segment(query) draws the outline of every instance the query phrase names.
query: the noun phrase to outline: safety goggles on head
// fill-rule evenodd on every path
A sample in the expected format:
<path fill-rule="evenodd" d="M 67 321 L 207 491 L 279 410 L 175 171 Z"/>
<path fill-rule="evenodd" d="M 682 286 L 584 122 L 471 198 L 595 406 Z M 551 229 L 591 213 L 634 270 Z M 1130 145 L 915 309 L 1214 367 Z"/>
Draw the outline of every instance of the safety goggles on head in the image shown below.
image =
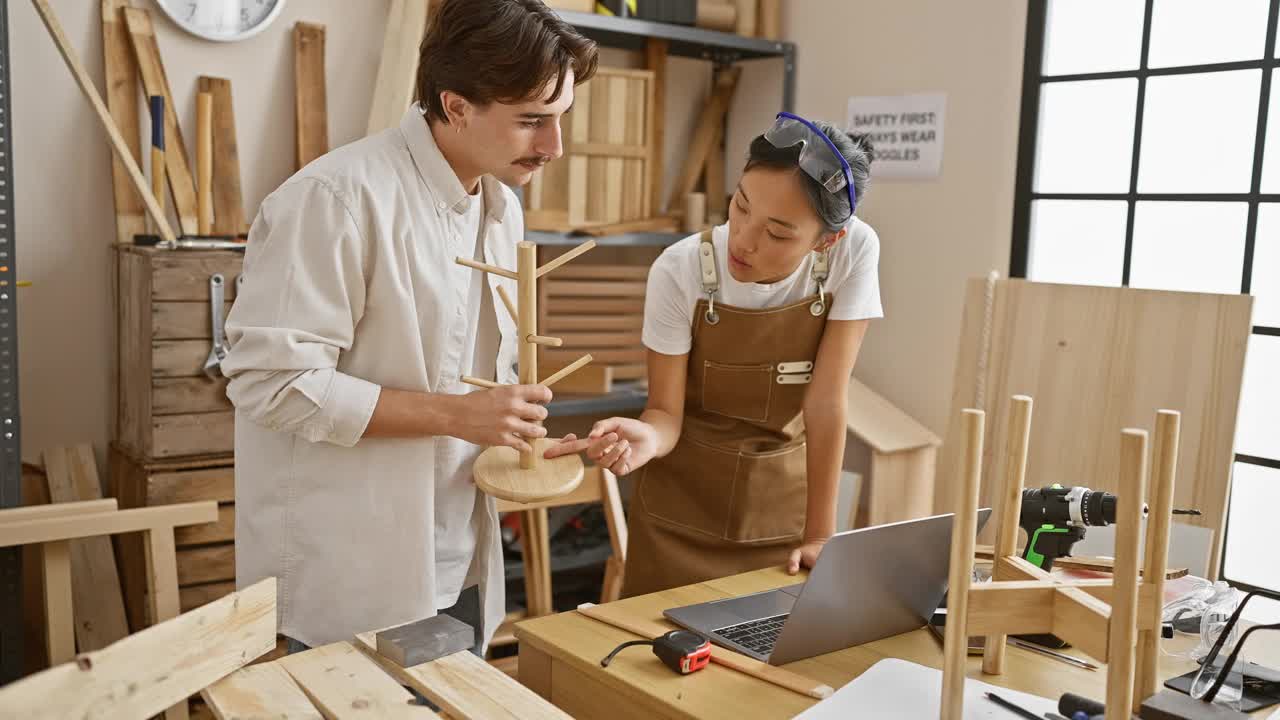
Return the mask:
<path fill-rule="evenodd" d="M 853 216 L 856 205 L 855 192 L 851 170 L 846 160 L 827 136 L 817 127 L 807 120 L 787 112 L 779 112 L 774 125 L 764 133 L 764 138 L 776 148 L 785 149 L 800 143 L 799 167 L 829 192 L 834 194 L 844 190 L 848 198 L 850 207 L 849 218 Z"/>

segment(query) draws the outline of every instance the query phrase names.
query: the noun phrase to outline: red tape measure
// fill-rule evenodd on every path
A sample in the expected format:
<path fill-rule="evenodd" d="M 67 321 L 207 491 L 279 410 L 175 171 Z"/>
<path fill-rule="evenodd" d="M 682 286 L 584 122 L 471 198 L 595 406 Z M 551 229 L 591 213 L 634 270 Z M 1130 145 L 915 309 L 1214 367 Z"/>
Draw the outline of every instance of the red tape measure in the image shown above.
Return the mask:
<path fill-rule="evenodd" d="M 711 660 L 712 648 L 710 641 L 698 634 L 685 630 L 673 630 L 653 640 L 642 640 L 623 643 L 617 647 L 601 661 L 601 666 L 606 667 L 615 655 L 624 648 L 639 645 L 652 645 L 654 654 L 669 668 L 681 675 L 691 674 L 707 666 Z"/>

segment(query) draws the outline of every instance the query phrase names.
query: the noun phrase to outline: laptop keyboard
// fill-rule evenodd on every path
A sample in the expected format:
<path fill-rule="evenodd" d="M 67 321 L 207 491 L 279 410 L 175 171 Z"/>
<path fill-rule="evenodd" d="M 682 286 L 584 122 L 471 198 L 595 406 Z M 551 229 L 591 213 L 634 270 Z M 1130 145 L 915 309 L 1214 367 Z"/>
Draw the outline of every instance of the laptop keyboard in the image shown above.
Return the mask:
<path fill-rule="evenodd" d="M 769 655 L 774 648 L 775 644 L 789 613 L 750 621 L 714 630 L 715 634 L 763 655 Z"/>

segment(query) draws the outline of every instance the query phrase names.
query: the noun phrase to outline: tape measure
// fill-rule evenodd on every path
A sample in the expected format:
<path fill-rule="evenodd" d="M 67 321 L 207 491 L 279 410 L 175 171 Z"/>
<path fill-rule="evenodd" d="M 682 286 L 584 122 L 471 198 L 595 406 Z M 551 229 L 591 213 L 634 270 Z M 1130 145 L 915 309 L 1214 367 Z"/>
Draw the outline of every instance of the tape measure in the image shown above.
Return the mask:
<path fill-rule="evenodd" d="M 685 675 L 690 674 L 705 667 L 710 661 L 712 649 L 710 641 L 698 634 L 685 630 L 674 630 L 652 640 L 639 640 L 622 643 L 601 660 L 601 667 L 607 667 L 615 655 L 624 648 L 641 645 L 651 645 L 654 653 L 666 666 L 678 674 Z"/>

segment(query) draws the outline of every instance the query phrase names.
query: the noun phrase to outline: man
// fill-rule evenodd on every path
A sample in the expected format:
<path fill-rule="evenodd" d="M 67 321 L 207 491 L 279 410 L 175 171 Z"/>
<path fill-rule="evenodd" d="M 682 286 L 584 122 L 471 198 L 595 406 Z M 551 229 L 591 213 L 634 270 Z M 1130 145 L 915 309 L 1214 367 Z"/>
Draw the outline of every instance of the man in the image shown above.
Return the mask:
<path fill-rule="evenodd" d="M 242 287 L 226 327 L 232 348 L 222 364 L 236 412 L 236 502 L 237 586 L 277 576 L 279 628 L 294 649 L 352 638 L 352 634 L 447 612 L 477 627 L 476 652 L 486 646 L 504 615 L 503 569 L 495 505 L 472 484 L 471 465 L 483 445 L 525 446 L 524 438 L 542 437 L 550 391 L 544 386 L 520 386 L 473 392 L 458 380 L 468 374 L 515 383 L 516 327 L 493 299 L 499 283 L 512 282 L 455 265 L 457 255 L 514 268 L 516 243 L 523 239 L 522 211 L 513 192 L 501 184 L 523 185 L 539 166 L 562 154 L 559 118 L 573 104 L 573 87 L 595 73 L 596 48 L 537 0 L 442 0 L 421 45 L 415 104 L 396 127 L 330 152 L 296 174 L 264 201 L 250 232 Z"/>

